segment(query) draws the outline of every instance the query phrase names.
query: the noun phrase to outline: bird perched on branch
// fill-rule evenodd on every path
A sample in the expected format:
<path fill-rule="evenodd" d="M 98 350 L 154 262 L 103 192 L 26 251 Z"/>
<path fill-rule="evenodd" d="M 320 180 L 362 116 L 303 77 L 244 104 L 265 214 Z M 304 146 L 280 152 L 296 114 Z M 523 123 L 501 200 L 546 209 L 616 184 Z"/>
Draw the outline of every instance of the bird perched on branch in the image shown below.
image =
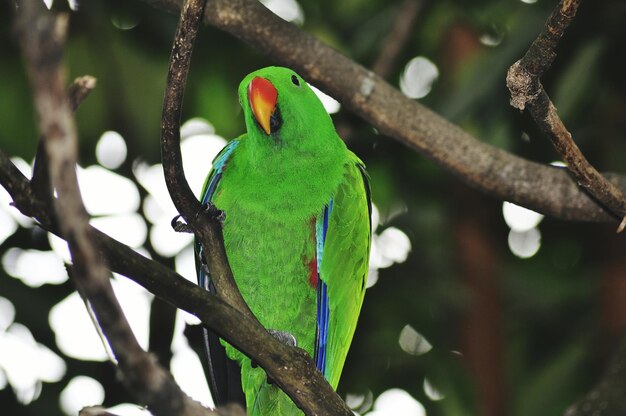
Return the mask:
<path fill-rule="evenodd" d="M 333 387 L 337 386 L 356 325 L 366 286 L 371 236 L 369 182 L 363 163 L 347 148 L 336 132 L 330 117 L 314 92 L 298 74 L 287 68 L 268 67 L 249 74 L 240 84 L 239 97 L 244 113 L 247 132 L 229 143 L 217 156 L 203 188 L 201 200 L 203 204 L 212 203 L 226 214 L 223 226 L 225 248 L 237 284 L 246 302 L 262 324 L 279 339 L 304 349 L 313 356 L 317 367 Z M 216 405 L 237 401 L 246 406 L 250 415 L 288 415 L 301 414 L 293 402 L 247 357 L 211 332 L 206 330 L 206 344 L 208 352 L 210 387 Z M 202 287 L 214 292 L 208 268 L 201 264 L 201 246 L 196 242 L 198 280 Z"/>

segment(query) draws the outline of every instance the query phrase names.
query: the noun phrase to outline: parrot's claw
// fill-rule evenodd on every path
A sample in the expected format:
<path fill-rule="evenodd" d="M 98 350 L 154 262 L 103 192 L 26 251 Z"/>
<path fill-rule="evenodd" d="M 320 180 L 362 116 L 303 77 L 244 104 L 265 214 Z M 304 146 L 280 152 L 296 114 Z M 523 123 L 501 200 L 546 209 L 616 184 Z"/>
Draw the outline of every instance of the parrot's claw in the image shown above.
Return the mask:
<path fill-rule="evenodd" d="M 212 202 L 208 202 L 202 206 L 202 209 L 195 216 L 205 215 L 209 215 L 213 219 L 217 221 L 223 226 L 225 219 L 225 213 L 221 210 L 216 207 Z M 180 220 L 182 216 L 179 214 L 172 219 L 171 224 L 172 228 L 177 232 L 182 233 L 194 233 L 192 227 L 188 224 L 181 220 Z"/>
<path fill-rule="evenodd" d="M 172 218 L 171 225 L 175 232 L 184 233 L 193 233 L 193 231 L 191 227 L 186 223 L 180 220 L 181 216 L 180 214 Z"/>
<path fill-rule="evenodd" d="M 294 335 L 286 331 L 282 331 L 274 329 L 268 329 L 267 331 L 277 340 L 282 343 L 290 347 L 297 347 L 297 341 Z M 257 368 L 259 364 L 252 360 L 251 363 L 251 368 Z M 268 383 L 273 385 L 273 382 L 268 377 Z"/>
<path fill-rule="evenodd" d="M 268 332 L 275 338 L 280 342 L 288 346 L 292 347 L 296 347 L 297 345 L 297 341 L 295 337 L 290 333 L 289 332 L 272 329 L 268 329 Z"/>
<path fill-rule="evenodd" d="M 225 212 L 217 208 L 213 202 L 209 201 L 208 203 L 204 204 L 202 208 L 197 215 L 209 215 L 213 219 L 219 221 L 219 223 L 223 225 L 226 217 Z"/>

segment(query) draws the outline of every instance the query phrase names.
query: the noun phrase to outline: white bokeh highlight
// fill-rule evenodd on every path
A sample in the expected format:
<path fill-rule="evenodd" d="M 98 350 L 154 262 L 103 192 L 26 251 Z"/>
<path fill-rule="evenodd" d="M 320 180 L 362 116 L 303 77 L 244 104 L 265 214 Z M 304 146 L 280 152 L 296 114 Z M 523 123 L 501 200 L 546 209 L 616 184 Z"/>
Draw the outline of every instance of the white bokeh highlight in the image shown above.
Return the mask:
<path fill-rule="evenodd" d="M 144 162 L 136 162 L 133 167 L 133 172 L 138 181 L 150 195 L 144 199 L 143 209 L 144 215 L 152 224 L 149 234 L 151 244 L 158 254 L 165 257 L 173 257 L 192 242 L 193 236 L 188 233 L 176 233 L 171 226 L 171 221 L 178 213 L 171 200 L 166 185 L 161 164 L 150 165 Z M 225 139 L 212 133 L 213 127 L 203 119 L 195 118 L 182 125 L 182 138 L 181 149 L 185 173 L 191 188 L 199 196 L 206 177 L 211 168 L 211 162 L 219 152 L 227 143 Z"/>
<path fill-rule="evenodd" d="M 372 391 L 368 390 L 366 393 L 362 394 L 348 393 L 345 399 L 346 404 L 356 413 L 354 414 L 362 413 L 368 411 L 372 407 L 374 399 Z"/>
<path fill-rule="evenodd" d="M 372 203 L 372 216 L 371 220 L 373 232 L 370 255 L 369 269 L 367 287 L 372 287 L 378 280 L 378 271 L 382 268 L 387 268 L 396 263 L 401 263 L 406 261 L 411 250 L 411 242 L 407 235 L 402 231 L 395 227 L 389 227 L 384 229 L 378 233 L 376 232 L 382 225 L 379 211 L 376 206 Z"/>
<path fill-rule="evenodd" d="M 375 252 L 374 256 L 379 269 L 389 267 L 395 263 L 403 263 L 407 258 L 411 248 L 411 244 L 409 239 L 404 232 L 395 227 L 388 227 L 375 237 L 373 244 Z"/>
<path fill-rule="evenodd" d="M 49 314 L 49 324 L 54 332 L 57 346 L 67 356 L 81 360 L 92 361 L 106 361 L 109 357 L 89 315 L 85 305 L 78 293 L 74 292 L 52 308 Z M 143 348 L 147 348 L 149 335 L 149 319 L 150 305 L 153 295 L 134 282 L 124 277 L 118 277 L 111 282 L 117 298 L 139 343 Z"/>
<path fill-rule="evenodd" d="M 520 232 L 527 231 L 538 226 L 544 217 L 543 215 L 528 209 L 509 202 L 504 202 L 502 208 L 504 220 L 511 229 Z"/>
<path fill-rule="evenodd" d="M 340 110 L 341 106 L 339 102 L 333 98 L 312 85 L 309 84 L 310 87 L 320 100 L 322 103 L 326 111 L 330 114 L 335 114 Z"/>
<path fill-rule="evenodd" d="M 16 312 L 13 303 L 8 299 L 0 296 L 0 332 L 4 332 L 14 321 Z"/>
<path fill-rule="evenodd" d="M 34 226 L 34 221 L 32 218 L 22 215 L 16 208 L 11 206 L 13 200 L 7 191 L 2 187 L 0 187 L 0 212 L 3 212 L 0 215 L 4 217 L 2 224 L 8 228 L 4 229 L 0 229 L 0 243 L 14 233 L 17 229 L 17 225 L 27 228 Z M 32 167 L 24 160 L 18 157 L 13 157 L 11 160 L 21 173 L 28 178 L 31 178 L 32 174 Z M 13 223 L 8 219 L 7 214 L 13 219 Z"/>
<path fill-rule="evenodd" d="M 62 358 L 57 355 L 44 345 L 37 342 L 28 328 L 21 324 L 13 322 L 5 331 L 0 331 L 0 372 L 4 375 L 6 382 L 2 383 L 11 386 L 19 402 L 23 404 L 28 404 L 37 398 L 41 391 L 43 382 L 54 383 L 60 381 L 66 372 L 66 365 Z"/>
<path fill-rule="evenodd" d="M 122 243 L 134 248 L 142 246 L 146 240 L 148 232 L 146 222 L 140 214 L 134 212 L 120 215 L 92 218 L 89 223 L 95 228 L 99 230 Z"/>
<path fill-rule="evenodd" d="M 74 11 L 78 10 L 78 1 L 76 0 L 67 0 L 67 4 L 69 5 L 70 9 Z M 54 0 L 43 0 L 43 2 L 50 11 L 51 8 Z"/>
<path fill-rule="evenodd" d="M 0 245 L 18 229 L 18 224 L 8 211 L 8 209 L 12 209 L 8 205 L 4 203 L 5 198 L 0 195 L 0 204 L 2 204 L 2 207 L 0 207 Z M 7 193 L 3 188 L 0 192 Z"/>
<path fill-rule="evenodd" d="M 126 160 L 127 152 L 127 148 L 125 140 L 118 132 L 112 131 L 106 131 L 99 139 L 95 150 L 97 161 L 104 167 L 110 169 L 117 169 Z"/>
<path fill-rule="evenodd" d="M 57 304 L 50 310 L 49 317 L 49 324 L 55 334 L 56 345 L 62 353 L 69 357 L 81 360 L 90 361 L 106 361 L 108 356 L 102 342 L 86 309 L 84 302 L 76 292 L 74 292 Z"/>
<path fill-rule="evenodd" d="M 42 286 L 44 284 L 61 284 L 68 280 L 68 276 L 63 261 L 53 251 L 42 251 L 31 249 L 11 248 L 7 250 L 2 258 L 2 264 L 5 271 L 11 276 L 34 288 Z"/>
<path fill-rule="evenodd" d="M 304 23 L 304 14 L 302 8 L 296 0 L 261 0 L 262 4 L 279 17 L 286 21 L 301 25 Z"/>
<path fill-rule="evenodd" d="M 431 90 L 434 83 L 439 76 L 439 72 L 435 64 L 428 59 L 422 56 L 418 56 L 410 60 L 406 65 L 403 72 L 400 77 L 400 88 L 403 93 L 410 98 L 417 99 L 425 97 Z"/>
<path fill-rule="evenodd" d="M 376 398 L 372 411 L 366 414 L 369 416 L 426 416 L 426 412 L 424 406 L 407 392 L 398 388 L 394 388 L 384 392 Z"/>
<path fill-rule="evenodd" d="M 428 340 L 411 326 L 407 324 L 403 328 L 400 333 L 398 342 L 402 350 L 409 354 L 418 356 L 429 352 L 432 348 L 432 346 Z"/>
<path fill-rule="evenodd" d="M 48 241 L 51 247 L 53 252 L 64 262 L 70 264 L 71 262 L 71 256 L 67 242 L 61 238 L 51 233 L 47 233 Z"/>
<path fill-rule="evenodd" d="M 532 257 L 539 251 L 541 244 L 541 234 L 538 228 L 532 228 L 528 230 L 520 232 L 511 229 L 508 236 L 508 244 L 512 253 L 518 257 L 525 259 Z"/>
<path fill-rule="evenodd" d="M 444 399 L 445 395 L 438 390 L 428 378 L 424 378 L 423 387 L 424 393 L 430 400 L 435 401 L 439 401 Z"/>
<path fill-rule="evenodd" d="M 95 216 L 123 214 L 137 211 L 140 205 L 140 197 L 139 192 L 136 186 L 131 180 L 100 166 L 93 165 L 83 169 L 79 167 L 77 171 L 78 180 L 83 201 L 89 214 Z"/>
<path fill-rule="evenodd" d="M 172 374 L 174 378 L 183 391 L 193 399 L 198 401 L 204 405 L 213 408 L 214 404 L 200 359 L 193 349 L 189 345 L 187 339 L 184 335 L 185 321 L 182 314 L 177 314 L 175 326 L 174 335 L 172 342 L 172 349 L 173 355 L 170 368 Z"/>
<path fill-rule="evenodd" d="M 148 410 L 135 404 L 129 403 L 123 403 L 107 408 L 107 411 L 117 416 L 154 416 Z"/>
<path fill-rule="evenodd" d="M 176 233 L 171 227 L 171 221 L 178 213 L 170 198 L 165 185 L 164 178 L 161 165 L 157 165 L 149 166 L 145 164 L 138 164 L 135 169 L 135 174 L 138 180 L 150 194 L 144 199 L 143 212 L 148 221 L 152 223 L 149 234 L 150 242 L 155 251 L 160 255 L 166 257 L 171 257 L 177 254 L 193 240 L 192 234 L 184 233 Z"/>
<path fill-rule="evenodd" d="M 544 216 L 541 214 L 509 202 L 504 202 L 502 210 L 504 219 L 510 230 L 507 241 L 509 248 L 514 255 L 520 258 L 526 259 L 532 257 L 539 251 L 541 244 L 541 234 L 538 227 Z"/>
<path fill-rule="evenodd" d="M 183 123 L 181 127 L 181 138 L 185 139 L 192 136 L 201 135 L 210 135 L 215 134 L 215 128 L 210 122 L 203 118 L 199 117 L 195 117 L 190 119 Z"/>
<path fill-rule="evenodd" d="M 90 377 L 84 376 L 76 376 L 70 380 L 66 387 L 62 391 L 59 398 L 59 403 L 62 410 L 66 415 L 71 416 L 77 415 L 83 407 L 99 405 L 104 401 L 105 391 L 102 385 L 96 380 Z"/>
<path fill-rule="evenodd" d="M 175 258 L 175 268 L 176 272 L 190 281 L 195 284 L 197 283 L 195 264 L 195 257 L 193 245 L 189 245 L 177 254 Z M 183 310 L 178 311 L 186 323 L 190 325 L 196 325 L 200 324 L 200 320 L 195 316 Z"/>

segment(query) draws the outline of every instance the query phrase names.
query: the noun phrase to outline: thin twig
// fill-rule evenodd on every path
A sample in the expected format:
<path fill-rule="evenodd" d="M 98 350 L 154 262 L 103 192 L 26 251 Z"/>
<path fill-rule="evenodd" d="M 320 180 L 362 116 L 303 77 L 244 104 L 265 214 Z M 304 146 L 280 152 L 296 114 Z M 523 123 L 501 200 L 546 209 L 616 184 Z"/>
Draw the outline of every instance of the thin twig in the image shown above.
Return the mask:
<path fill-rule="evenodd" d="M 409 41 L 413 26 L 423 2 L 422 0 L 405 0 L 399 7 L 395 15 L 387 37 L 383 40 L 376 59 L 371 67 L 373 72 L 382 78 L 388 78 L 391 72 L 394 68 L 400 55 Z M 347 120 L 336 125 L 336 129 L 340 136 L 346 143 L 350 143 L 353 139 L 356 132 L 354 121 Z"/>
<path fill-rule="evenodd" d="M 390 31 L 384 40 L 378 56 L 372 67 L 372 71 L 383 78 L 387 78 L 394 67 L 399 56 L 409 40 L 417 16 L 423 4 L 422 0 L 405 0 L 398 9 Z"/>
<path fill-rule="evenodd" d="M 548 19 L 544 29 L 532 44 L 524 56 L 512 65 L 507 75 L 507 85 L 511 93 L 511 105 L 521 110 L 528 109 L 536 124 L 550 139 L 579 185 L 599 202 L 604 207 L 619 219 L 626 218 L 626 200 L 620 190 L 605 178 L 590 164 L 572 138 L 571 134 L 564 125 L 540 81 L 541 76 L 548 70 L 556 56 L 556 48 L 565 31 L 574 18 L 581 0 L 561 0 Z M 618 233 L 624 227 L 619 226 Z"/>
<path fill-rule="evenodd" d="M 42 138 L 39 138 L 38 145 L 33 170 L 33 174 L 31 180 L 31 187 L 35 193 L 44 200 L 50 199 L 52 194 L 50 184 L 50 180 L 48 176 L 48 165 Z M 70 86 L 68 92 L 68 98 L 70 107 L 72 111 L 76 111 L 81 102 L 89 95 L 96 85 L 96 79 L 90 75 L 86 75 L 75 79 L 75 80 Z"/>
<path fill-rule="evenodd" d="M 80 194 L 76 173 L 77 142 L 72 110 L 64 89 L 64 68 L 62 64 L 62 56 L 67 30 L 69 15 L 48 12 L 40 1 L 29 0 L 21 2 L 16 22 L 27 71 L 33 88 L 34 100 L 48 164 L 48 172 L 52 186 L 56 189 L 58 196 L 54 201 L 56 215 L 62 235 L 68 242 L 72 257 L 74 282 L 89 301 L 116 357 L 126 385 L 141 403 L 145 403 L 155 415 L 206 415 L 209 411 L 183 393 L 168 372 L 159 366 L 154 358 L 140 347 L 112 290 L 109 273 L 94 244 L 94 238 Z"/>

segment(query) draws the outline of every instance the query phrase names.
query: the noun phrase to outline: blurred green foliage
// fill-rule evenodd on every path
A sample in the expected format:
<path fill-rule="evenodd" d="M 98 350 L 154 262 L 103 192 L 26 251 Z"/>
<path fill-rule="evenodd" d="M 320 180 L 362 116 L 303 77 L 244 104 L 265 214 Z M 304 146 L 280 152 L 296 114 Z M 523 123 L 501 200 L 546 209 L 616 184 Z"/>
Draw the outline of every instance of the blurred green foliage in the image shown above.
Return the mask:
<path fill-rule="evenodd" d="M 429 416 L 491 414 L 493 406 L 510 415 L 560 414 L 597 381 L 617 336 L 625 329 L 611 323 L 625 319 L 604 313 L 614 299 L 607 283 L 620 259 L 612 245 L 624 248 L 624 242 L 612 237 L 613 225 L 567 223 L 547 217 L 540 225 L 542 237 L 540 252 L 528 260 L 515 257 L 507 246 L 508 229 L 501 216 L 501 202 L 478 193 L 432 163 L 394 140 L 377 135 L 372 128 L 343 109 L 333 117 L 337 125 L 350 127 L 349 146 L 365 161 L 372 178 L 373 197 L 386 224 L 405 230 L 413 245 L 408 261 L 380 271 L 379 282 L 369 290 L 340 388 L 341 394 L 372 392 L 374 397 L 393 386 L 405 389 L 425 406 Z M 388 79 L 395 86 L 407 61 L 421 55 L 435 63 L 440 73 L 431 93 L 421 101 L 482 140 L 534 161 L 551 162 L 558 156 L 527 118 L 510 107 L 504 78 L 508 67 L 524 53 L 556 2 L 543 0 L 530 5 L 517 0 L 423 1 L 414 28 Z M 95 1 L 80 1 L 80 10 L 73 14 L 66 56 L 70 79 L 87 73 L 98 78 L 98 87 L 77 111 L 82 165 L 94 164 L 94 144 L 105 130 L 117 130 L 127 139 L 129 157 L 119 171 L 129 176 L 133 160 L 158 161 L 161 100 L 176 17 L 133 0 Z M 626 164 L 626 92 L 624 48 L 626 37 L 626 3 L 616 0 L 584 3 L 559 48 L 558 57 L 543 82 L 578 144 L 600 170 L 621 171 Z M 256 68 L 276 63 L 229 35 L 210 27 L 202 29 L 196 45 L 184 106 L 184 119 L 200 116 L 209 120 L 221 136 L 232 139 L 244 130 L 235 90 L 241 78 Z M 401 2 L 384 0 L 300 1 L 305 17 L 303 28 L 367 67 L 375 62 Z M 37 136 L 29 88 L 11 29 L 10 13 L 0 13 L 0 147 L 11 155 L 33 160 Z M 72 376 L 87 373 L 105 384 L 107 405 L 130 400 L 110 365 L 67 359 L 68 373 L 61 383 L 44 385 L 40 398 L 27 407 L 18 404 L 9 387 L 0 391 L 0 407 L 6 415 L 58 414 L 58 394 Z M 70 283 L 33 289 L 0 274 L 0 295 L 9 298 L 17 307 L 17 320 L 28 326 L 38 340 L 60 354 L 46 320 L 49 308 L 73 290 Z M 481 286 L 470 282 L 462 241 L 468 240 L 486 250 L 484 273 L 492 277 Z M 434 348 L 420 357 L 401 351 L 397 336 L 407 323 L 427 338 Z M 12 246 L 46 248 L 47 242 L 38 229 L 21 229 L 0 247 L 0 255 Z M 472 313 L 481 289 L 495 305 L 484 319 Z M 422 389 L 425 376 L 446 398 L 432 402 Z M 470 329 L 481 328 L 495 337 L 492 343 Z M 497 370 L 482 369 L 483 357 Z M 468 233 L 462 224 L 475 224 Z"/>

